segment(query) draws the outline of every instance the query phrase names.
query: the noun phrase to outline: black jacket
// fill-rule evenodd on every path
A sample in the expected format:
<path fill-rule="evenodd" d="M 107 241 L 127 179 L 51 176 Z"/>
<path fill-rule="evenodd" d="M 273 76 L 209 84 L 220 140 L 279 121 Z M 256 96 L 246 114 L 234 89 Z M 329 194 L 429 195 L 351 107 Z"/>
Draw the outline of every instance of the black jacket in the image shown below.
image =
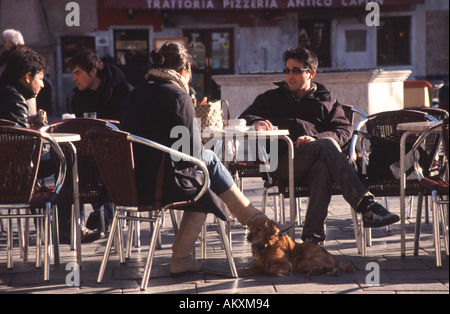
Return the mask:
<path fill-rule="evenodd" d="M 35 97 L 35 93 L 26 88 L 26 87 L 18 81 L 14 83 L 5 84 L 0 87 L 0 119 L 4 119 L 16 122 L 22 126 L 28 128 L 30 127 L 28 122 L 29 114 L 29 107 L 27 101 L 28 100 Z"/>
<path fill-rule="evenodd" d="M 239 117 L 245 119 L 248 125 L 260 120 L 268 120 L 280 129 L 288 129 L 290 133 L 290 137 L 294 143 L 298 137 L 306 135 L 318 138 L 330 137 L 336 140 L 342 148 L 351 138 L 353 127 L 345 116 L 344 112 L 340 103 L 331 98 L 329 90 L 323 85 L 319 83 L 315 83 L 317 88 L 313 90 L 300 99 L 293 96 L 285 87 L 285 82 L 275 84 L 279 87 L 266 92 L 258 96 L 252 105 L 247 108 Z"/>
<path fill-rule="evenodd" d="M 102 81 L 98 89 L 95 91 L 88 89 L 81 91 L 77 88 L 74 89 L 74 95 L 72 99 L 71 105 L 73 113 L 78 117 L 82 117 L 85 112 L 97 112 L 97 118 L 103 119 L 120 120 L 123 102 L 128 95 L 132 91 L 133 86 L 127 82 L 125 76 L 122 71 L 115 66 L 110 64 L 106 64 L 103 70 L 99 71 L 98 75 Z"/>
<path fill-rule="evenodd" d="M 194 126 L 195 113 L 191 97 L 185 91 L 175 84 L 167 81 L 156 80 L 141 85 L 135 88 L 124 103 L 124 109 L 121 124 L 121 129 L 128 132 L 178 150 L 183 150 L 178 146 L 173 146 L 176 142 L 180 143 L 181 135 L 177 132 L 171 138 L 171 132 L 177 129 L 173 127 L 184 129 L 185 149 L 190 149 L 186 153 L 200 159 L 202 150 L 201 137 L 199 128 Z M 198 192 L 198 187 L 204 180 L 192 165 L 182 162 L 173 162 L 169 155 L 165 156 L 165 170 L 163 196 L 163 204 L 185 200 Z M 155 185 L 157 174 L 162 158 L 162 153 L 139 145 L 134 145 L 135 171 L 138 193 L 139 204 L 153 204 L 156 189 Z M 202 211 L 214 213 L 223 220 L 227 219 L 227 210 L 222 201 L 210 189 L 200 201 L 203 207 Z"/>

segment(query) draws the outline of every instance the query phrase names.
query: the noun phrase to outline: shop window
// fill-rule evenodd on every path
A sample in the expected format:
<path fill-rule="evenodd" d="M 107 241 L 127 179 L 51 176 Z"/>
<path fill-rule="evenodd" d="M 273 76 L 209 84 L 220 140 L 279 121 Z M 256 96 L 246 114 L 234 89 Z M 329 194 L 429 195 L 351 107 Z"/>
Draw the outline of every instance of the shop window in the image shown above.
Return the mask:
<path fill-rule="evenodd" d="M 331 26 L 330 20 L 300 20 L 299 23 L 299 40 L 298 38 L 299 45 L 303 46 L 309 49 L 317 54 L 319 61 L 319 67 L 327 67 L 331 66 L 331 57 L 330 44 L 331 40 L 330 36 L 331 30 L 330 26 Z"/>
<path fill-rule="evenodd" d="M 378 66 L 405 65 L 410 65 L 410 17 L 394 17 L 392 18 L 384 18 L 380 19 L 380 27 L 377 28 L 377 62 Z"/>
<path fill-rule="evenodd" d="M 146 29 L 123 29 L 121 30 L 114 30 L 114 50 L 115 54 L 116 62 L 118 66 L 128 66 L 134 63 L 136 59 L 147 58 L 149 51 L 149 31 Z"/>
<path fill-rule="evenodd" d="M 211 99 L 220 99 L 220 87 L 216 84 L 212 78 L 213 75 L 234 74 L 234 33 L 233 29 L 226 29 L 190 29 L 184 30 L 184 34 L 188 39 L 188 49 L 194 60 L 193 75 L 191 86 L 195 89 L 197 99 L 201 100 L 205 96 Z"/>
<path fill-rule="evenodd" d="M 77 54 L 82 51 L 88 49 L 95 51 L 96 48 L 95 43 L 95 37 L 89 36 L 61 36 L 61 45 L 62 67 L 63 73 L 71 73 L 70 65 L 70 60 Z"/>
<path fill-rule="evenodd" d="M 147 73 L 149 64 L 149 29 L 116 29 L 114 32 L 114 45 L 115 63 L 124 73 L 129 83 L 135 86 L 145 82 L 145 74 Z"/>

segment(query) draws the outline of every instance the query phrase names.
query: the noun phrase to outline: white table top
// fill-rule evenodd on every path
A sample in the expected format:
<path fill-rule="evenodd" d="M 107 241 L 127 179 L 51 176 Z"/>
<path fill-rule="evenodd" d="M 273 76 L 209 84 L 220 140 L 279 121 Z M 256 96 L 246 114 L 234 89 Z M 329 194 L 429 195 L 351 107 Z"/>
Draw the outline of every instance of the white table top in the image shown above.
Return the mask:
<path fill-rule="evenodd" d="M 203 138 L 209 138 L 215 136 L 233 135 L 240 136 L 238 135 L 247 136 L 280 136 L 289 135 L 289 130 L 282 130 L 260 131 L 256 131 L 253 127 L 237 128 L 229 127 L 224 128 L 226 129 L 220 130 L 205 130 L 201 133 Z"/>
<path fill-rule="evenodd" d="M 82 140 L 81 139 L 81 137 L 79 134 L 71 133 L 48 133 L 50 136 L 54 138 L 57 143 L 73 142 Z"/>

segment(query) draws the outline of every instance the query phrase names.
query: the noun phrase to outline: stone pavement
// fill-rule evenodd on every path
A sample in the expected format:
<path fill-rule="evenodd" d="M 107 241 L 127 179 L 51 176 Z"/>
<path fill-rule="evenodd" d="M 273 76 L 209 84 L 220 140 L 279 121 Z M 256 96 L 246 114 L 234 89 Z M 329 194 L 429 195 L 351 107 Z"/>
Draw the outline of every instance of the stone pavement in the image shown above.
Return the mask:
<path fill-rule="evenodd" d="M 207 254 L 205 272 L 176 278 L 170 276 L 169 268 L 171 253 L 171 245 L 174 235 L 168 214 L 161 232 L 162 248 L 156 251 L 148 290 L 144 292 L 139 289 L 142 274 L 147 254 L 149 232 L 146 223 L 142 227 L 140 248 L 133 248 L 131 259 L 121 266 L 117 254 L 111 254 L 102 284 L 96 282 L 99 267 L 106 243 L 106 239 L 82 245 L 83 259 L 79 286 L 67 286 L 66 278 L 70 284 L 75 278 L 70 269 L 66 271 L 66 264 L 75 261 L 75 253 L 66 245 L 61 245 L 61 265 L 57 267 L 51 265 L 50 282 L 43 282 L 43 270 L 34 268 L 35 248 L 30 248 L 29 261 L 24 262 L 20 259 L 17 246 L 15 249 L 14 270 L 6 270 L 6 236 L 3 232 L 0 238 L 0 294 L 34 293 L 39 294 L 131 294 L 139 293 L 150 294 L 263 294 L 267 295 L 278 294 L 449 294 L 449 274 L 448 259 L 443 251 L 443 266 L 439 270 L 435 265 L 434 249 L 432 239 L 431 224 L 423 224 L 421 247 L 419 256 L 413 256 L 413 248 L 414 216 L 407 221 L 407 258 L 400 258 L 399 224 L 394 225 L 391 232 L 383 228 L 372 231 L 373 242 L 372 247 L 368 248 L 366 258 L 357 254 L 349 205 L 339 196 L 334 196 L 330 207 L 327 228 L 327 240 L 324 247 L 344 261 L 352 263 L 357 271 L 350 274 L 344 273 L 337 277 L 329 277 L 325 275 L 315 276 L 308 280 L 303 273 L 281 278 L 266 276 L 258 276 L 235 279 L 229 277 L 225 253 L 221 248 L 216 226 L 211 215 L 208 219 L 207 244 Z M 251 263 L 250 246 L 246 239 L 246 229 L 237 223 L 232 225 L 233 253 L 237 267 L 241 268 Z M 261 179 L 245 179 L 245 193 L 257 207 L 261 205 L 262 185 Z M 391 211 L 398 213 L 398 198 L 390 198 Z M 373 261 L 379 269 L 379 276 L 374 275 L 375 268 L 365 268 Z M 270 201 L 267 214 L 273 218 L 273 205 Z M 296 237 L 300 239 L 301 227 L 296 227 Z M 200 257 L 200 243 L 196 247 L 197 256 Z M 375 282 L 379 277 L 379 285 L 367 285 Z M 306 208 L 304 200 L 301 207 Z M 36 236 L 33 227 L 32 236 Z"/>

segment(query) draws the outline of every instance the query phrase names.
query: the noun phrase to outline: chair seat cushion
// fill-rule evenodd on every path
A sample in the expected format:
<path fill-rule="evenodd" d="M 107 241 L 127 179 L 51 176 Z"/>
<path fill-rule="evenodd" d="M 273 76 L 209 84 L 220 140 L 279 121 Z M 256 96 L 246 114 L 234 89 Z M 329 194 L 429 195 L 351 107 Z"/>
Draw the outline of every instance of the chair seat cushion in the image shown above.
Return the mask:
<path fill-rule="evenodd" d="M 429 178 L 425 178 L 420 181 L 420 185 L 424 188 L 430 191 L 436 190 L 439 194 L 449 194 L 449 181 L 435 180 Z"/>

